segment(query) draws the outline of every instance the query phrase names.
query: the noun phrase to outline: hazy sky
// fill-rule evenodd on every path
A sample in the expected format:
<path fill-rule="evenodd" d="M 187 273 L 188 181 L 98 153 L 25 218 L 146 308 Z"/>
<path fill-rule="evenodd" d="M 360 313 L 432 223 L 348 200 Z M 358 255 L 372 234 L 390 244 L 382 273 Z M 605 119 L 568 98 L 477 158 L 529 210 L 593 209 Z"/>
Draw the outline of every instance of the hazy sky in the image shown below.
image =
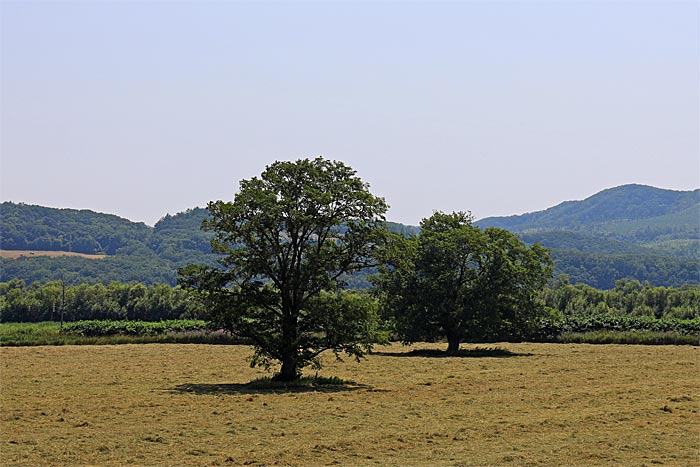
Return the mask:
<path fill-rule="evenodd" d="M 1 0 L 1 190 L 2 200 L 109 212 L 151 225 L 161 217 L 217 199 L 232 199 L 240 179 L 258 175 L 269 162 L 319 156 L 345 161 L 391 205 L 388 219 L 413 224 L 435 211 L 471 210 L 477 218 L 539 210 L 569 199 L 581 199 L 605 188 L 633 182 L 683 190 L 700 187 L 700 7 L 698 2 L 517 2 L 385 3 L 93 2 L 17 2 Z"/>

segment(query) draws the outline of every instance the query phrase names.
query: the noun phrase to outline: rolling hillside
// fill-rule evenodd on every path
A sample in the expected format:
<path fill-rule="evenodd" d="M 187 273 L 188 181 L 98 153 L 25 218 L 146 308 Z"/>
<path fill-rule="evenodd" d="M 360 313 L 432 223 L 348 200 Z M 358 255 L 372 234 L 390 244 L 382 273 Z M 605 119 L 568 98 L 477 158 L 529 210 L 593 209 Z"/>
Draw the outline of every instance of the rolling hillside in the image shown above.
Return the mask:
<path fill-rule="evenodd" d="M 603 191 L 582 201 L 568 201 L 546 210 L 517 216 L 486 218 L 476 222 L 481 228 L 495 226 L 517 232 L 526 243 L 538 242 L 552 249 L 556 265 L 555 274 L 568 274 L 572 283 L 583 282 L 598 288 L 612 288 L 617 279 L 632 278 L 658 285 L 679 286 L 700 281 L 700 190 L 681 192 L 636 185 L 628 185 Z M 6 202 L 0 205 L 0 250 L 21 250 L 66 251 L 91 255 L 108 255 L 99 261 L 80 257 L 25 256 L 15 259 L 0 258 L 0 281 L 22 279 L 28 282 L 63 279 L 70 283 L 89 282 L 131 281 L 175 284 L 177 268 L 191 262 L 215 264 L 216 256 L 210 253 L 209 244 L 211 234 L 200 230 L 201 221 L 208 215 L 206 209 L 196 208 L 174 215 L 167 215 L 152 227 L 115 216 L 84 210 L 59 209 Z M 390 230 L 405 234 L 417 234 L 419 227 L 389 222 Z M 360 275 L 349 282 L 354 286 L 367 286 L 366 276 Z"/>
<path fill-rule="evenodd" d="M 153 227 L 111 215 L 85 210 L 59 209 L 5 202 L 0 205 L 0 249 L 5 250 L 22 250 L 67 251 L 95 255 L 108 255 L 99 261 L 80 257 L 52 257 L 36 255 L 14 259 L 0 259 L 0 280 L 22 279 L 29 282 L 64 279 L 67 283 L 120 281 L 124 282 L 161 283 L 176 284 L 177 268 L 191 262 L 214 263 L 215 257 L 209 251 L 209 235 L 198 228 L 208 211 L 202 209 L 194 209 L 172 216 L 166 216 Z"/>
<path fill-rule="evenodd" d="M 144 243 L 150 234 L 151 228 L 143 223 L 135 223 L 117 216 L 85 210 L 47 208 L 41 206 L 5 202 L 0 205 L 0 247 L 6 250 L 39 250 L 48 251 L 53 250 L 89 254 L 100 254 L 115 255 L 119 249 L 134 243 Z"/>
<path fill-rule="evenodd" d="M 554 231 L 583 232 L 601 237 L 625 241 L 637 245 L 656 249 L 660 253 L 668 253 L 672 255 L 700 258 L 700 189 L 692 191 L 679 191 L 667 190 L 641 185 L 626 185 L 602 191 L 581 201 L 567 201 L 546 210 L 514 216 L 485 218 L 475 223 L 482 227 L 498 227 L 519 233 L 532 233 Z"/>
<path fill-rule="evenodd" d="M 195 208 L 174 215 L 166 215 L 152 227 L 115 216 L 86 210 L 60 209 L 6 202 L 0 205 L 0 249 L 4 254 L 0 255 L 0 282 L 18 279 L 30 282 L 62 279 L 71 284 L 119 281 L 123 282 L 164 283 L 175 285 L 177 278 L 177 269 L 191 263 L 216 264 L 217 255 L 211 253 L 210 244 L 211 234 L 200 229 L 201 224 L 208 214 L 207 209 Z M 418 227 L 388 222 L 390 230 L 405 234 L 417 233 Z M 362 274 L 347 281 L 353 286 L 366 287 L 368 282 Z M 99 262 L 82 255 L 106 255 Z M 37 250 L 35 255 L 20 254 L 18 250 Z M 59 252 L 80 253 L 67 257 Z"/>
<path fill-rule="evenodd" d="M 475 223 L 481 227 L 499 227 L 518 233 L 526 243 L 538 242 L 551 249 L 556 263 L 556 274 L 569 274 L 571 282 L 583 282 L 598 288 L 612 288 L 616 280 L 627 277 L 648 281 L 655 285 L 680 285 L 700 282 L 700 190 L 688 191 L 665 190 L 641 185 L 627 185 L 605 190 L 581 201 L 567 201 L 546 210 L 515 216 L 485 218 Z"/>

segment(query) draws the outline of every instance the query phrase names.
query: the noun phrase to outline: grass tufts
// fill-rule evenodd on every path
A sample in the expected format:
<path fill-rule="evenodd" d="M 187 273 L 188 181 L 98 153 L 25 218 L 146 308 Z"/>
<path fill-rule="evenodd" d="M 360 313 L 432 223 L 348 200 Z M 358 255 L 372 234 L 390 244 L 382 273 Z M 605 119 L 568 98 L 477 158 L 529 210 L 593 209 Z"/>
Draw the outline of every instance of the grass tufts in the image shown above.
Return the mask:
<path fill-rule="evenodd" d="M 317 376 L 302 376 L 296 380 L 288 381 L 278 379 L 277 376 L 259 378 L 249 382 L 246 386 L 252 389 L 258 390 L 279 389 L 285 390 L 306 389 L 352 386 L 357 386 L 357 383 L 334 376 L 328 377 Z"/>
<path fill-rule="evenodd" d="M 524 353 L 518 353 L 497 347 L 475 347 L 473 348 L 462 348 L 455 352 L 447 352 L 446 350 L 429 348 L 425 349 L 415 349 L 408 352 L 374 352 L 375 355 L 398 357 L 415 357 L 438 358 L 503 358 L 523 356 L 529 356 L 532 354 Z"/>
<path fill-rule="evenodd" d="M 273 377 L 263 377 L 253 380 L 248 383 L 190 383 L 178 385 L 167 391 L 178 393 L 185 393 L 201 395 L 256 395 L 270 393 L 334 392 L 357 391 L 368 386 L 337 377 L 322 377 L 316 376 L 305 376 L 293 381 L 283 381 L 277 380 Z M 246 400 L 253 401 L 253 397 Z"/>

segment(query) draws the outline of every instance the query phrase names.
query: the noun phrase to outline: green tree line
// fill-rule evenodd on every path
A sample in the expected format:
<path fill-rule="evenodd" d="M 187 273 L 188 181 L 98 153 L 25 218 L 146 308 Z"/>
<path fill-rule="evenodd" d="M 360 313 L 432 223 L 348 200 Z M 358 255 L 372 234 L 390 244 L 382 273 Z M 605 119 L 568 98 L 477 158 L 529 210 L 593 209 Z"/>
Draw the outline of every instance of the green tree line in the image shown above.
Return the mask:
<path fill-rule="evenodd" d="M 553 285 L 543 290 L 542 297 L 547 306 L 559 312 L 564 317 L 599 316 L 643 316 L 661 319 L 687 319 L 700 318 L 700 285 L 685 285 L 681 287 L 655 287 L 646 282 L 625 279 L 616 281 L 614 289 L 600 290 L 583 283 L 570 284 L 567 276 L 560 276 Z"/>
<path fill-rule="evenodd" d="M 152 321 L 201 318 L 204 314 L 203 306 L 183 289 L 163 284 L 150 285 L 114 282 L 106 285 L 100 283 L 94 284 L 67 285 L 60 281 L 26 284 L 21 279 L 0 283 L 0 322 L 24 322 L 98 320 L 131 320 Z"/>
<path fill-rule="evenodd" d="M 157 321 L 171 319 L 204 318 L 207 311 L 179 286 L 113 282 L 107 285 L 97 284 L 65 285 L 65 301 L 62 301 L 64 287 L 60 281 L 26 284 L 21 279 L 0 283 L 0 322 L 15 322 L 59 321 L 62 303 L 64 304 L 64 320 L 69 321 L 96 319 Z M 636 316 L 660 319 L 691 319 L 700 318 L 700 286 L 656 287 L 633 280 L 619 280 L 613 290 L 599 290 L 584 284 L 570 284 L 566 277 L 559 277 L 554 283 L 542 291 L 539 300 L 563 319 L 571 318 L 609 316 Z"/>

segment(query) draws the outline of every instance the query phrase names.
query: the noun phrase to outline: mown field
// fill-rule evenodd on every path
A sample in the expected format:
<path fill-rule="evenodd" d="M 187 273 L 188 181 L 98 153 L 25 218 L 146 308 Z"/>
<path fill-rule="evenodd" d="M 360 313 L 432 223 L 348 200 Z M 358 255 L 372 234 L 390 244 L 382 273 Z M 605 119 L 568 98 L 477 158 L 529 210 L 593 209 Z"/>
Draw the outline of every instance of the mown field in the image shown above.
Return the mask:
<path fill-rule="evenodd" d="M 251 389 L 244 384 L 267 373 L 247 367 L 249 348 L 241 346 L 149 344 L 111 346 L 1 347 L 1 466 L 89 465 L 190 466 L 228 465 L 353 466 L 603 466 L 696 466 L 700 455 L 700 348 L 691 346 L 663 346 L 552 344 L 497 344 L 501 351 L 463 351 L 460 356 L 446 357 L 430 350 L 444 347 L 436 344 L 380 347 L 363 362 L 337 362 L 329 355 L 321 375 L 341 377 L 356 384 L 319 390 L 280 391 Z"/>
<path fill-rule="evenodd" d="M 32 257 L 39 256 L 56 257 L 71 256 L 92 259 L 103 259 L 108 255 L 100 254 L 89 254 L 61 251 L 28 250 L 0 250 L 0 258 L 16 259 L 22 257 Z"/>

